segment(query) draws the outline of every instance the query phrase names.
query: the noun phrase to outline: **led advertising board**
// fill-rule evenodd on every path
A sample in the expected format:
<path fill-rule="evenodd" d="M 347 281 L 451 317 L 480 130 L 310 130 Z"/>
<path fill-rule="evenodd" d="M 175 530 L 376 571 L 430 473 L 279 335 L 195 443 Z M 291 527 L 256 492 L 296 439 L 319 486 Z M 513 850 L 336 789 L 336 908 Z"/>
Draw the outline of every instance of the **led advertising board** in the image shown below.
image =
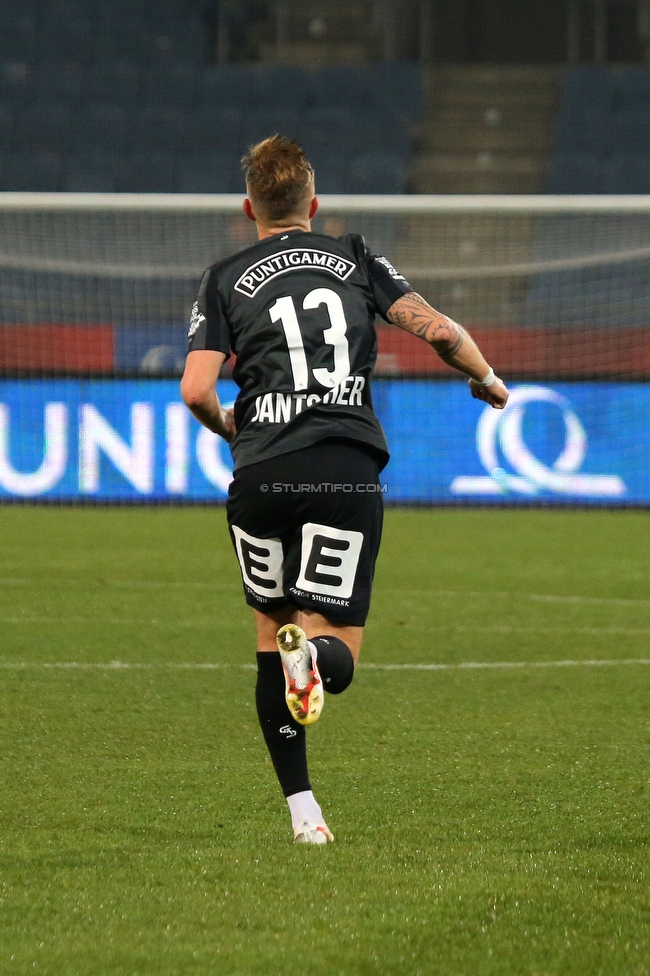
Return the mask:
<path fill-rule="evenodd" d="M 387 503 L 512 503 L 650 504 L 650 385 L 642 383 L 588 382 L 513 385 L 507 409 L 498 412 L 471 398 L 463 380 L 374 380 L 374 405 L 386 432 L 392 457 L 381 477 Z M 0 381 L 0 499 L 92 499 L 104 501 L 225 500 L 233 464 L 227 444 L 195 422 L 181 401 L 177 380 L 60 379 Z M 232 404 L 238 389 L 229 379 L 219 384 L 222 402 Z"/>

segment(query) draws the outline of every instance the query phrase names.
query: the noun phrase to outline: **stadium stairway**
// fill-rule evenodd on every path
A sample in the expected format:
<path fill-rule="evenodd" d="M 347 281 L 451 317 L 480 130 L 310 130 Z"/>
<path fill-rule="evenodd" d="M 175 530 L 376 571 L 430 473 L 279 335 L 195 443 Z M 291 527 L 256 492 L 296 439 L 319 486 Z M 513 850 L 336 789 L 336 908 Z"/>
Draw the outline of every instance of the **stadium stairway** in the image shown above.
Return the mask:
<path fill-rule="evenodd" d="M 434 67 L 423 77 L 425 103 L 419 155 L 411 175 L 412 191 L 422 193 L 535 193 L 544 191 L 552 145 L 554 120 L 560 71 L 556 68 L 535 66 L 451 66 Z"/>

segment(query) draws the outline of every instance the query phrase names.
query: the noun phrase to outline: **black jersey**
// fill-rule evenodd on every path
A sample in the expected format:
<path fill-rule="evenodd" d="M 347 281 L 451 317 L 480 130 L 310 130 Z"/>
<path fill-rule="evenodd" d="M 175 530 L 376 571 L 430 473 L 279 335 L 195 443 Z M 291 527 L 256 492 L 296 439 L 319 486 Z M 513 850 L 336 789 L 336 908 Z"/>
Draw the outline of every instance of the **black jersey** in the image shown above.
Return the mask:
<path fill-rule="evenodd" d="M 349 234 L 339 239 L 296 230 L 266 238 L 253 246 L 213 265 L 205 272 L 190 321 L 188 351 L 208 349 L 236 355 L 233 377 L 240 389 L 235 405 L 236 436 L 231 445 L 236 468 L 309 446 L 325 438 L 344 438 L 361 442 L 378 454 L 383 467 L 389 456 L 383 432 L 372 407 L 369 379 L 377 356 L 376 314 L 385 315 L 393 303 L 413 289 L 385 258 L 369 252 L 362 237 Z"/>

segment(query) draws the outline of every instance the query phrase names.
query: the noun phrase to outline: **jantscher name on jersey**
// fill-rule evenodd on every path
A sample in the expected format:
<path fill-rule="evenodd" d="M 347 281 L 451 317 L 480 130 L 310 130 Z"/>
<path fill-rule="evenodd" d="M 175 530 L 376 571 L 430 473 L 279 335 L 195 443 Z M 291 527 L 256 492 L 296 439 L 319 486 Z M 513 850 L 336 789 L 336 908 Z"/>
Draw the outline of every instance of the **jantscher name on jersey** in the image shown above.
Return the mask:
<path fill-rule="evenodd" d="M 255 400 L 255 412 L 250 422 L 287 423 L 304 410 L 321 403 L 334 403 L 344 405 L 363 407 L 362 395 L 366 380 L 364 376 L 349 376 L 322 397 L 318 394 L 295 393 L 291 394 L 277 393 L 268 393 L 258 396 Z"/>

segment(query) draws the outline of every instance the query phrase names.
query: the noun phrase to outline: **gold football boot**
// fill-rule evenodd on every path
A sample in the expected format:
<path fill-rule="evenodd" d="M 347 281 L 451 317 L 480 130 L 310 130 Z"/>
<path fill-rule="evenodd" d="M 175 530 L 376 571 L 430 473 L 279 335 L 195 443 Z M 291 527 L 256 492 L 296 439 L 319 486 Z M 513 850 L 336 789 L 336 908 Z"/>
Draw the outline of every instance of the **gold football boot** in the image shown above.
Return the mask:
<path fill-rule="evenodd" d="M 285 697 L 290 713 L 297 722 L 305 726 L 312 724 L 319 718 L 323 705 L 324 697 L 323 686 L 316 662 L 304 632 L 298 625 L 286 624 L 277 631 L 276 640 L 285 677 Z"/>

